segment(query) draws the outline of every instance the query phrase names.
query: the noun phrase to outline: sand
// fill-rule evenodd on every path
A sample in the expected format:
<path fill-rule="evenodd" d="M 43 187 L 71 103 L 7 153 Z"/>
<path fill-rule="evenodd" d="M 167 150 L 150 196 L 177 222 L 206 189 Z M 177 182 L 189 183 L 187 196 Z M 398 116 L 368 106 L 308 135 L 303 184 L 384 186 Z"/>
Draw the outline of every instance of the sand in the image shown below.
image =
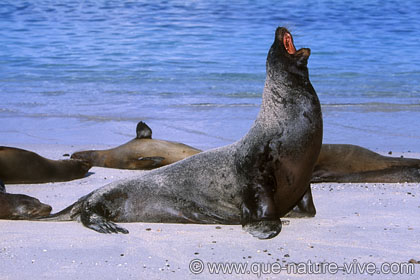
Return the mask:
<path fill-rule="evenodd" d="M 117 234 L 100 234 L 84 227 L 78 222 L 62 222 L 0 221 L 0 279 L 204 279 L 380 279 L 420 279 L 420 264 L 405 264 L 412 259 L 420 261 L 420 198 L 419 184 L 408 183 L 394 184 L 346 184 L 325 183 L 312 185 L 317 214 L 313 219 L 288 219 L 281 232 L 276 238 L 269 240 L 259 240 L 246 233 L 237 225 L 199 225 L 132 223 L 122 225 L 130 231 L 128 235 Z M 21 193 L 33 196 L 52 206 L 54 212 L 66 207 L 82 196 L 99 187 L 116 180 L 136 175 L 142 172 L 93 167 L 85 178 L 68 182 L 27 185 L 6 185 L 7 191 L 11 193 Z M 55 159 L 66 158 L 62 155 L 86 148 L 107 148 L 107 146 L 19 145 L 10 145 L 34 151 L 43 156 Z M 215 274 L 210 271 L 211 264 L 220 262 L 248 265 L 243 273 Z M 376 271 L 370 275 L 359 270 L 376 266 L 378 270 L 382 265 L 385 271 Z M 395 273 L 400 267 L 404 272 L 393 274 L 386 274 L 391 268 Z M 420 154 L 404 154 L 408 156 L 420 158 Z M 351 270 L 347 273 L 341 270 L 345 265 Z M 203 271 L 194 275 L 190 270 L 201 271 L 201 263 Z"/>

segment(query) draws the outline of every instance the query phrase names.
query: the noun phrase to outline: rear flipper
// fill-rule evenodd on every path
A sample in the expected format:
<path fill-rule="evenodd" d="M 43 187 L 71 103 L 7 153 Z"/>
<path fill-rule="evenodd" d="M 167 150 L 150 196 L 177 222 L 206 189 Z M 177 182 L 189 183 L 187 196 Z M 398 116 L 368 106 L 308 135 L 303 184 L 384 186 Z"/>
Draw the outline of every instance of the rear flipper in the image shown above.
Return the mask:
<path fill-rule="evenodd" d="M 139 139 L 151 139 L 152 137 L 152 131 L 148 125 L 147 127 L 147 124 L 141 121 L 137 124 L 136 131 L 136 138 Z"/>
<path fill-rule="evenodd" d="M 124 228 L 121 227 L 101 216 L 91 211 L 84 208 L 82 212 L 81 211 L 80 219 L 83 225 L 91 229 L 101 233 L 120 233 L 127 234 L 130 232 Z"/>
<path fill-rule="evenodd" d="M 316 209 L 314 204 L 312 195 L 310 185 L 309 185 L 307 190 L 301 199 L 294 208 L 285 215 L 285 217 L 296 218 L 301 218 L 314 217 L 316 214 Z"/>
<path fill-rule="evenodd" d="M 256 186 L 249 186 L 244 196 L 244 201 L 242 205 L 242 211 L 241 220 L 242 228 L 253 236 L 262 239 L 269 239 L 275 237 L 280 233 L 282 226 L 281 221 L 277 214 L 272 192 L 270 187 L 270 189 L 257 184 Z"/>

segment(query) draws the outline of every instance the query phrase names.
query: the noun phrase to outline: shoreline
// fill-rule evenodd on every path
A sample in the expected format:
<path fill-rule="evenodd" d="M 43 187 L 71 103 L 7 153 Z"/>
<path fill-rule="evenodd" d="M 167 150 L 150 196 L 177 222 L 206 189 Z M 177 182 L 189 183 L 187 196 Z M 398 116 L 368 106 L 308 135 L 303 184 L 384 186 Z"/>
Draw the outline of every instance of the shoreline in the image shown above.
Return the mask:
<path fill-rule="evenodd" d="M 418 239 L 420 228 L 420 192 L 417 183 L 383 184 L 355 184 L 321 183 L 312 185 L 317 215 L 309 219 L 282 219 L 290 221 L 278 236 L 269 240 L 259 240 L 244 232 L 239 225 L 156 224 L 148 223 L 124 223 L 125 227 L 131 232 L 127 235 L 110 235 L 100 234 L 86 228 L 77 222 L 48 222 L 0 220 L 0 279 L 44 279 L 51 278 L 70 279 L 83 279 L 100 276 L 104 279 L 138 279 L 145 275 L 153 279 L 172 277 L 176 279 L 182 279 L 194 277 L 189 268 L 190 261 L 198 258 L 204 262 L 231 262 L 252 264 L 256 262 L 285 264 L 300 263 L 335 263 L 339 266 L 353 262 L 362 264 L 371 262 L 378 266 L 384 263 L 405 263 L 412 259 L 420 261 L 420 246 Z M 38 198 L 41 202 L 50 204 L 55 212 L 62 210 L 82 196 L 113 181 L 134 176 L 146 171 L 123 170 L 93 167 L 88 177 L 67 182 L 25 185 L 6 185 L 7 192 L 26 194 Z M 65 159 L 64 154 L 87 148 L 109 148 L 109 145 L 96 145 L 76 146 L 70 145 L 28 144 L 15 146 L 30 150 L 50 159 Z M 341 271 L 336 274 L 316 274 L 306 275 L 281 273 L 291 279 L 303 277 L 313 279 L 352 279 L 356 278 L 383 279 L 383 274 L 346 274 Z M 233 278 L 257 279 L 257 275 L 250 273 L 228 275 Z M 216 277 L 206 269 L 197 278 L 208 279 Z M 278 274 L 260 274 L 265 279 L 277 279 Z M 413 278 L 411 274 L 397 274 L 398 279 Z M 420 157 L 419 153 L 401 153 L 406 157 Z M 414 264 L 416 275 L 420 276 L 420 264 Z M 402 154 L 393 151 L 392 157 Z M 229 277 L 220 273 L 219 278 Z"/>

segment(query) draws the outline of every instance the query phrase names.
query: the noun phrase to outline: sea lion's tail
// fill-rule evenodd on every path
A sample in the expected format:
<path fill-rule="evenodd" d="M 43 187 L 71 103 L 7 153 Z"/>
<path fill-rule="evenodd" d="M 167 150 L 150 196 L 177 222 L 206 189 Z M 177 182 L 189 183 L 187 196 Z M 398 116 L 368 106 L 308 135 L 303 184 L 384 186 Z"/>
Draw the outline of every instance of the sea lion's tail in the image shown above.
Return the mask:
<path fill-rule="evenodd" d="M 58 212 L 45 217 L 38 218 L 35 220 L 42 221 L 71 221 L 78 220 L 78 219 L 80 215 L 82 206 L 84 201 L 87 196 L 84 196 L 74 203 L 62 210 Z"/>

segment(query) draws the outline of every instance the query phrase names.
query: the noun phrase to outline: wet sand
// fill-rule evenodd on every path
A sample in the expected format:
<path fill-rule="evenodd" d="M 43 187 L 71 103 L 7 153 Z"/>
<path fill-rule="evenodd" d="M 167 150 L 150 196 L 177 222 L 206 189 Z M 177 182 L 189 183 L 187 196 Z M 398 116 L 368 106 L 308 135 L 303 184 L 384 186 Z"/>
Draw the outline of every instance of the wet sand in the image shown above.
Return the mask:
<path fill-rule="evenodd" d="M 374 279 L 416 279 L 420 277 L 420 264 L 400 265 L 403 269 L 414 269 L 415 274 L 388 274 L 376 272 L 372 275 L 362 274 L 354 269 L 375 265 L 378 269 L 385 263 L 384 270 L 391 268 L 397 273 L 399 263 L 406 263 L 413 259 L 420 262 L 420 197 L 419 184 L 410 183 L 392 184 L 346 184 L 324 183 L 312 185 L 317 214 L 315 218 L 305 219 L 282 219 L 288 221 L 279 235 L 272 240 L 259 240 L 246 233 L 237 225 L 200 225 L 133 223 L 122 225 L 130 231 L 129 235 L 100 234 L 86 228 L 76 222 L 40 222 L 0 220 L 0 279 L 146 279 L 223 279 L 227 278 L 244 279 L 277 279 Z M 53 212 L 59 211 L 91 191 L 115 180 L 135 176 L 143 171 L 120 170 L 94 167 L 86 178 L 68 182 L 27 185 L 7 185 L 6 190 L 11 193 L 21 193 L 36 197 L 53 207 Z M 19 145 L 17 147 L 31 150 L 51 159 L 62 159 L 64 154 L 87 148 L 107 148 L 107 146 Z M 208 265 L 213 262 L 240 263 L 247 265 L 244 273 L 212 274 Z M 339 269 L 345 265 L 354 268 L 347 273 L 340 270 L 334 271 L 335 263 Z M 204 265 L 202 273 L 192 274 L 191 269 L 200 272 L 200 264 Z M 420 154 L 411 153 L 403 156 L 420 158 Z M 279 273 L 278 267 L 288 267 L 292 275 L 285 269 Z M 393 156 L 401 155 L 394 151 Z M 303 266 L 308 263 L 316 266 Z"/>

